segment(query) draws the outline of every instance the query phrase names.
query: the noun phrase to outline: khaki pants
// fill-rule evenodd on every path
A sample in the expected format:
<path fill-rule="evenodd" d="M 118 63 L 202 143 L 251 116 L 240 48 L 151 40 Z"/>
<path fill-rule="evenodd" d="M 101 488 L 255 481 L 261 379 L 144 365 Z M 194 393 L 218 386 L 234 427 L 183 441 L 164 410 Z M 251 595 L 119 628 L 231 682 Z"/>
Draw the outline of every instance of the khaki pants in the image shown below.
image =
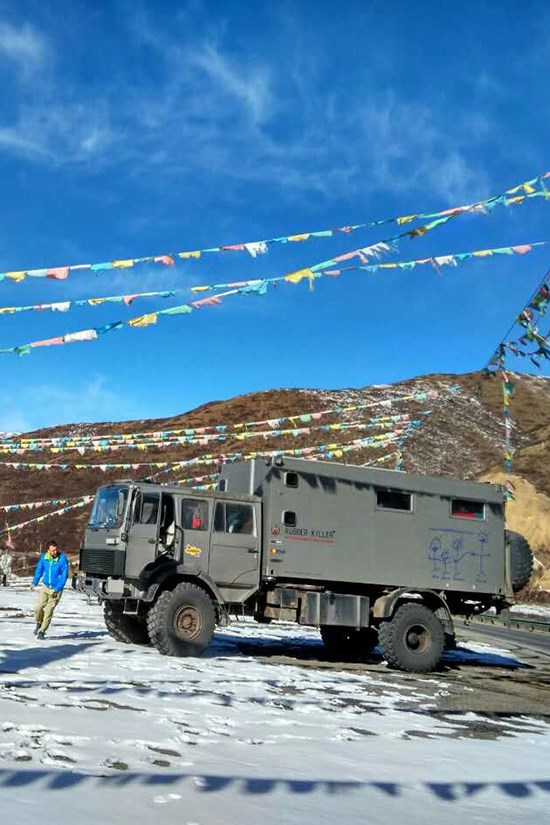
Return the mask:
<path fill-rule="evenodd" d="M 57 592 L 41 584 L 38 599 L 34 614 L 36 622 L 40 627 L 40 632 L 46 632 L 51 624 L 53 613 L 61 597 L 61 592 Z"/>

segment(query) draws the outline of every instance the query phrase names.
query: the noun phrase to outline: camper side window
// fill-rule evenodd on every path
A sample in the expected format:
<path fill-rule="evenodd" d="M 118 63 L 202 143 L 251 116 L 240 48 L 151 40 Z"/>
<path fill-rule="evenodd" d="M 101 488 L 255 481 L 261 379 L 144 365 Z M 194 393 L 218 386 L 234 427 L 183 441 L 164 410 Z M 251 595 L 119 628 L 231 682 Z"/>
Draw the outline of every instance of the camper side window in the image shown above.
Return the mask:
<path fill-rule="evenodd" d="M 298 474 L 294 472 L 285 472 L 284 477 L 285 484 L 287 487 L 296 488 L 298 487 Z"/>
<path fill-rule="evenodd" d="M 410 493 L 396 490 L 380 489 L 376 489 L 376 504 L 377 508 L 396 510 L 407 512 L 412 512 L 412 496 Z"/>
<path fill-rule="evenodd" d="M 451 499 L 451 516 L 453 517 L 483 520 L 485 517 L 485 510 L 484 503 L 479 501 L 473 501 L 461 499 Z"/>
<path fill-rule="evenodd" d="M 286 526 L 295 527 L 297 524 L 297 519 L 296 512 L 287 510 L 283 511 L 283 524 Z"/>

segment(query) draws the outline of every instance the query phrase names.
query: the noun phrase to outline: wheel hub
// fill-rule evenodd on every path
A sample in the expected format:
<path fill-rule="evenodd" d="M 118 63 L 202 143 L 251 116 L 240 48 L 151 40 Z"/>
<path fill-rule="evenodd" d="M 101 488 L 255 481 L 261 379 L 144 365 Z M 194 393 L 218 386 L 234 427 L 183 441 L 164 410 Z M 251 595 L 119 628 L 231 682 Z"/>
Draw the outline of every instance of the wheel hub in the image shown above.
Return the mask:
<path fill-rule="evenodd" d="M 415 624 L 409 627 L 405 635 L 405 643 L 408 650 L 414 653 L 424 653 L 429 646 L 430 642 L 430 635 L 428 629 L 424 626 L 419 624 Z"/>
<path fill-rule="evenodd" d="M 177 636 L 186 641 L 194 638 L 202 631 L 202 617 L 200 612 L 192 605 L 187 604 L 180 607 L 176 612 L 174 616 L 174 629 Z"/>

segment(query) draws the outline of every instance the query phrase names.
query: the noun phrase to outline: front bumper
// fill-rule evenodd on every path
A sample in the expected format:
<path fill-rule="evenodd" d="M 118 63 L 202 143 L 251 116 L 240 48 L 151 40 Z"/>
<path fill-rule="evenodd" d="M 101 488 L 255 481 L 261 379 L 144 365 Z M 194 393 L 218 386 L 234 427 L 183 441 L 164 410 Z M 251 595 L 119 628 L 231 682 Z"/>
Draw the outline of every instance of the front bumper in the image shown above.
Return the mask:
<path fill-rule="evenodd" d="M 106 578 L 98 578 L 87 576 L 83 579 L 81 590 L 89 596 L 99 597 L 101 599 L 120 599 L 124 597 L 125 585 L 123 581 L 119 579 L 114 579 L 110 577 Z"/>
<path fill-rule="evenodd" d="M 89 596 L 97 597 L 102 600 L 111 600 L 132 599 L 137 601 L 152 602 L 158 589 L 158 584 L 153 584 L 146 591 L 133 584 L 117 578 L 109 577 L 100 579 L 90 576 L 86 576 L 83 582 L 82 589 Z"/>

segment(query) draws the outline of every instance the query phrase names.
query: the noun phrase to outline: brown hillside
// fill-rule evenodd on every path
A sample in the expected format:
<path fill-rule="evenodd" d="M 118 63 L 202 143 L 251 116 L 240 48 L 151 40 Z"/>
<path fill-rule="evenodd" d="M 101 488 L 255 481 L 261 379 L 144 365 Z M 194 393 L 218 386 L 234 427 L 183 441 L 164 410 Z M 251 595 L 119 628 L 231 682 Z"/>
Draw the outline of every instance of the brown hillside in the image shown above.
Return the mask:
<path fill-rule="evenodd" d="M 395 403 L 390 410 L 378 407 L 341 416 L 331 415 L 314 424 L 365 420 L 372 417 L 433 410 L 420 429 L 412 433 L 403 450 L 405 471 L 473 479 L 503 472 L 503 425 L 500 381 L 477 372 L 461 375 L 428 375 L 389 385 L 377 385 L 360 389 L 332 390 L 287 389 L 248 394 L 223 401 L 213 401 L 191 411 L 164 419 L 65 425 L 34 432 L 33 436 L 49 437 L 63 435 L 125 433 L 208 426 L 287 416 L 433 390 L 443 394 L 436 400 Z M 142 468 L 138 471 L 110 470 L 14 470 L 1 464 L 6 461 L 88 463 L 178 461 L 207 453 L 217 455 L 236 451 L 289 449 L 323 443 L 347 443 L 356 438 L 381 432 L 352 431 L 346 432 L 314 432 L 299 437 L 285 436 L 229 441 L 207 445 L 167 446 L 140 451 L 124 447 L 112 452 L 78 454 L 74 449 L 55 454 L 46 451 L 0 456 L 0 504 L 59 498 L 73 498 L 94 492 L 99 485 L 123 476 L 145 477 L 159 471 Z M 550 379 L 515 373 L 516 392 L 510 409 L 516 423 L 514 438 L 517 451 L 513 472 L 528 483 L 529 496 L 520 483 L 520 498 L 509 511 L 512 528 L 520 523 L 543 558 L 550 557 L 550 470 L 547 459 L 550 434 Z M 88 513 L 86 508 L 27 527 L 12 534 L 18 559 L 33 563 L 40 545 L 53 536 L 72 554 L 77 552 Z M 396 450 L 388 446 L 382 450 L 364 449 L 347 453 L 339 460 L 359 464 Z M 169 481 L 211 473 L 217 468 L 209 465 L 158 474 L 158 480 Z M 7 524 L 18 524 L 48 510 L 3 513 Z M 460 391 L 453 395 L 448 388 L 458 384 Z M 382 466 L 394 467 L 393 460 Z"/>

